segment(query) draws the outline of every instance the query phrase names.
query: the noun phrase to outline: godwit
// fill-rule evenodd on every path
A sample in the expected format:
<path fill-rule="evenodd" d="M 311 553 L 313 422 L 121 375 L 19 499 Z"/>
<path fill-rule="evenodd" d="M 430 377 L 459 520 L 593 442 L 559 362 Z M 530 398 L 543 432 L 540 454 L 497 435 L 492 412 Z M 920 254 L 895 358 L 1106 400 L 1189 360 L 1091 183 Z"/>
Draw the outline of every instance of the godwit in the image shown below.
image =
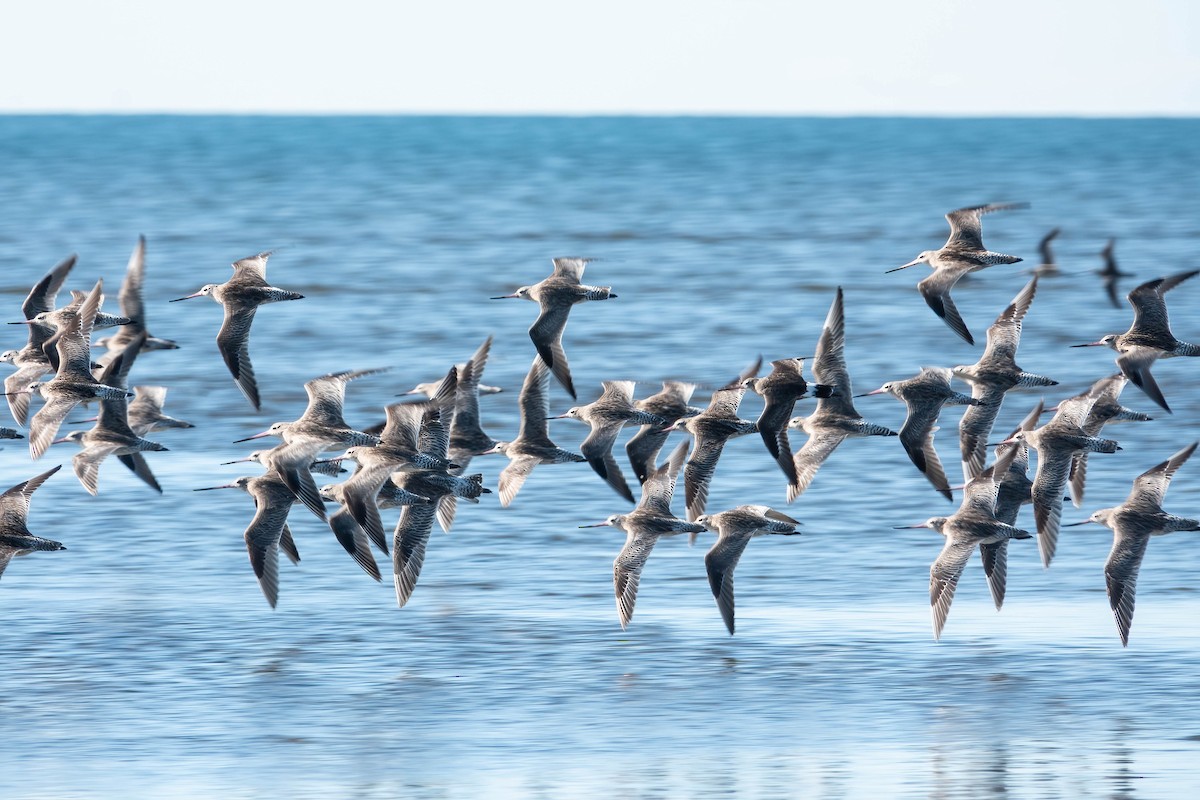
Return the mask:
<path fill-rule="evenodd" d="M 224 307 L 224 320 L 217 336 L 218 346 L 227 366 L 240 389 L 256 410 L 261 410 L 261 401 L 248 349 L 250 328 L 257 310 L 261 304 L 302 299 L 302 294 L 270 286 L 266 280 L 266 264 L 271 252 L 266 252 L 234 262 L 232 278 L 222 284 L 207 284 L 195 293 L 170 301 L 175 302 L 202 296 L 210 296 Z"/>
<path fill-rule="evenodd" d="M 251 564 L 264 595 L 272 608 L 277 606 L 279 588 L 278 565 L 278 553 L 281 547 L 293 563 L 299 563 L 299 555 L 286 520 L 295 498 L 294 494 L 274 472 L 269 472 L 264 475 L 256 477 L 247 476 L 239 478 L 231 484 L 195 490 L 200 491 L 231 488 L 241 489 L 251 495 L 255 502 L 256 512 L 244 535 Z"/>
<path fill-rule="evenodd" d="M 174 428 L 193 428 L 194 424 L 171 417 L 162 412 L 168 388 L 163 386 L 133 386 L 134 398 L 128 402 L 127 414 L 130 428 L 141 437 L 150 432 Z"/>
<path fill-rule="evenodd" d="M 1177 340 L 1171 331 L 1165 301 L 1165 293 L 1186 280 L 1200 273 L 1200 269 L 1148 281 L 1138 286 L 1126 296 L 1135 311 L 1135 318 L 1130 328 L 1124 334 L 1109 334 L 1096 341 L 1073 347 L 1106 346 L 1118 352 L 1116 362 L 1121 372 L 1167 412 L 1172 412 L 1149 370 L 1157 359 L 1181 356 L 1200 356 L 1200 345 Z"/>
<path fill-rule="evenodd" d="M 907 408 L 906 419 L 899 433 L 899 439 L 913 463 L 929 480 L 936 490 L 951 501 L 952 493 L 934 444 L 935 426 L 943 405 L 978 405 L 981 401 L 954 391 L 949 384 L 953 373 L 949 368 L 923 367 L 917 376 L 904 380 L 885 383 L 880 388 L 858 397 L 888 393 L 903 401 Z"/>
<path fill-rule="evenodd" d="M 1074 454 L 1082 450 L 1111 453 L 1121 449 L 1115 441 L 1098 438 L 1085 433 L 1083 426 L 1094 399 L 1088 397 L 1080 400 L 1066 400 L 1060 403 L 1054 417 L 1040 428 L 1019 431 L 1002 444 L 1025 441 L 1038 452 L 1038 463 L 1034 481 L 1031 491 L 1040 552 L 1043 566 L 1048 567 L 1055 553 L 1061 518 L 1063 496 Z"/>
<path fill-rule="evenodd" d="M 709 487 L 718 461 L 725 445 L 730 439 L 750 434 L 757 430 L 757 422 L 740 419 L 737 415 L 738 408 L 747 388 L 747 383 L 757 372 L 762 363 L 760 357 L 751 367 L 732 382 L 712 394 L 708 407 L 699 415 L 679 419 L 672 428 L 690 432 L 695 440 L 695 449 L 685 468 L 685 495 L 687 519 L 692 522 L 704 512 L 707 501 Z"/>
<path fill-rule="evenodd" d="M 145 317 L 145 307 L 142 294 L 144 280 L 145 258 L 145 237 L 140 235 L 137 243 L 128 263 L 125 277 L 118 296 L 121 313 L 130 321 L 123 325 L 115 335 L 99 339 L 94 346 L 108 347 L 108 353 L 99 359 L 100 364 L 106 364 L 130 342 L 142 332 L 146 332 Z M 148 333 L 141 350 L 153 350 L 177 349 L 178 345 L 175 341 L 152 336 Z"/>
<path fill-rule="evenodd" d="M 996 473 L 1006 474 L 1016 449 L 1008 448 L 995 464 L 984 471 L 964 487 L 962 502 L 958 511 L 949 517 L 933 517 L 918 525 L 897 527 L 900 529 L 929 527 L 945 537 L 943 549 L 930 568 L 930 598 L 935 639 L 940 639 L 959 580 L 976 546 L 993 545 L 1013 539 L 1033 538 L 1030 533 L 997 520 L 995 514 L 998 491 L 1000 483 L 995 477 Z"/>
<path fill-rule="evenodd" d="M 619 619 L 622 630 L 626 628 L 633 614 L 642 571 L 653 547 L 660 537 L 685 533 L 694 534 L 705 530 L 703 525 L 685 521 L 674 516 L 670 508 L 674 487 L 680 470 L 687 455 L 688 443 L 685 439 L 673 450 L 666 463 L 652 472 L 643 483 L 641 498 L 634 510 L 627 514 L 615 514 L 598 524 L 579 526 L 583 528 L 610 526 L 624 531 L 627 537 L 624 546 L 614 561 L 613 568 L 614 589 Z"/>
<path fill-rule="evenodd" d="M 9 407 L 15 421 L 22 426 L 27 424 L 30 394 L 24 391 L 29 385 L 55 370 L 43 350 L 44 342 L 54 333 L 53 329 L 45 326 L 29 324 L 28 343 L 19 351 L 6 351 L 0 358 L 0 362 L 11 363 L 17 367 L 17 371 L 5 379 L 5 390 Z M 34 285 L 21 307 L 27 323 L 42 314 L 53 311 L 57 294 L 78 258 L 73 254 L 54 267 Z"/>
<path fill-rule="evenodd" d="M 1127 381 L 1124 375 L 1118 373 L 1095 382 L 1088 390 L 1073 397 L 1072 400 L 1083 400 L 1089 397 L 1094 401 L 1082 427 L 1085 433 L 1090 436 L 1098 436 L 1103 427 L 1110 422 L 1127 421 L 1150 421 L 1152 418 L 1145 414 L 1122 406 L 1118 399 Z M 1084 450 L 1076 454 L 1072 463 L 1069 476 L 1069 485 L 1074 505 L 1078 508 L 1083 502 L 1086 477 L 1088 451 Z"/>
<path fill-rule="evenodd" d="M 924 251 L 908 263 L 886 272 L 893 272 L 923 263 L 927 264 L 935 271 L 918 283 L 918 289 L 930 307 L 962 338 L 970 344 L 974 344 L 974 339 L 962 319 L 950 296 L 951 289 L 963 275 L 995 265 L 1017 263 L 1022 258 L 989 251 L 982 244 L 981 215 L 995 211 L 1028 208 L 1026 203 L 984 205 L 959 209 L 945 214 L 951 228 L 951 233 L 945 245 L 938 250 Z"/>
<path fill-rule="evenodd" d="M 581 445 L 580 451 L 597 474 L 625 499 L 634 502 L 634 498 L 614 456 L 612 450 L 621 429 L 627 424 L 666 426 L 667 421 L 661 417 L 636 408 L 633 402 L 634 381 L 604 381 L 602 395 L 591 403 L 570 408 L 566 413 L 553 418 L 568 418 L 580 420 L 591 425 L 591 432 Z"/>
<path fill-rule="evenodd" d="M 1176 531 L 1200 531 L 1200 521 L 1167 514 L 1161 507 L 1170 481 L 1177 469 L 1190 457 L 1198 445 L 1194 442 L 1136 478 L 1131 492 L 1123 504 L 1094 512 L 1089 519 L 1071 526 L 1098 522 L 1114 531 L 1114 543 L 1105 567 L 1108 596 L 1123 646 L 1127 646 L 1134 609 L 1137 576 L 1150 538 Z"/>
<path fill-rule="evenodd" d="M 536 284 L 521 287 L 511 294 L 490 298 L 495 299 L 521 298 L 539 303 L 542 312 L 529 330 L 529 334 L 540 356 L 572 398 L 577 398 L 562 344 L 562 336 L 571 307 L 579 302 L 617 298 L 610 287 L 583 285 L 581 281 L 585 266 L 592 260 L 585 258 L 555 258 L 552 275 Z"/>
<path fill-rule="evenodd" d="M 808 395 L 809 386 L 802 374 L 804 358 L 787 358 L 771 362 L 772 370 L 766 377 L 748 379 L 747 384 L 750 389 L 764 398 L 764 407 L 757 422 L 757 428 L 769 452 L 779 465 L 791 486 L 796 483 L 795 465 L 787 430 L 796 401 Z M 813 384 L 814 396 L 818 398 L 827 397 L 833 392 L 831 387 L 818 384 Z"/>
<path fill-rule="evenodd" d="M 794 417 L 789 423 L 790 428 L 803 430 L 809 438 L 794 456 L 797 481 L 788 487 L 787 502 L 791 502 L 808 488 L 822 464 L 846 438 L 876 435 L 881 436 L 894 436 L 898 434 L 884 427 L 866 422 L 854 407 L 852 386 L 844 356 L 845 330 L 843 290 L 839 287 L 824 324 L 813 361 L 813 373 L 818 382 L 832 387 L 831 396 L 817 400 L 815 412 L 807 417 Z"/>
<path fill-rule="evenodd" d="M 1131 273 L 1124 272 L 1119 269 L 1114 254 L 1115 238 L 1110 238 L 1101 252 L 1104 263 L 1104 267 L 1095 271 L 1102 279 L 1105 291 L 1115 309 L 1120 307 L 1117 284 L 1118 279 L 1122 277 L 1132 277 Z"/>
<path fill-rule="evenodd" d="M 459 474 L 464 471 L 474 456 L 491 450 L 497 442 L 481 429 L 478 395 L 485 392 L 485 387 L 480 381 L 489 355 L 492 339 L 490 335 L 468 361 L 458 369 L 458 382 L 450 431 L 449 448 L 449 459 L 455 463 Z M 432 397 L 438 394 L 434 388 L 430 387 L 428 396 Z M 501 391 L 495 387 L 486 387 L 488 393 Z"/>
<path fill-rule="evenodd" d="M 692 407 L 688 405 L 696 386 L 691 383 L 669 380 L 663 382 L 661 391 L 635 403 L 635 408 L 663 419 L 668 427 L 675 424 L 681 418 L 702 413 L 703 409 Z M 656 425 L 644 425 L 626 443 L 625 448 L 631 465 L 640 484 L 654 471 L 658 455 L 670 433 L 669 429 Z"/>
<path fill-rule="evenodd" d="M 0 495 L 0 576 L 14 556 L 21 556 L 37 551 L 47 551 L 66 550 L 65 546 L 58 542 L 32 535 L 27 528 L 27 519 L 31 496 L 37 488 L 60 469 L 59 465 L 39 475 L 15 485 Z"/>
<path fill-rule="evenodd" d="M 1041 386 L 1054 385 L 1058 382 L 1042 376 L 1024 372 L 1015 362 L 1015 355 L 1020 342 L 1022 322 L 1035 296 L 1038 278 L 1034 276 L 997 318 L 987 331 L 987 344 L 979 360 L 974 365 L 960 365 L 952 368 L 953 375 L 972 385 L 972 396 L 977 402 L 966 410 L 959 424 L 960 441 L 964 479 L 968 481 L 983 470 L 988 439 L 1006 392 L 1017 386 Z"/>
<path fill-rule="evenodd" d="M 510 463 L 500 473 L 498 488 L 501 507 L 508 507 L 534 468 L 540 464 L 582 462 L 587 460 L 584 456 L 558 448 L 548 435 L 549 398 L 548 391 L 550 371 L 540 355 L 535 357 L 523 384 L 519 397 L 520 413 L 520 427 L 517 437 L 510 442 L 497 442 L 490 452 L 497 452 L 509 457 Z"/>
<path fill-rule="evenodd" d="M 1012 458 L 1008 470 L 1000 475 L 994 517 L 1001 522 L 1015 527 L 1020 506 L 1033 502 L 1031 491 L 1033 483 L 1028 477 L 1029 451 L 1028 444 L 1024 440 L 999 446 L 996 451 L 998 455 L 1004 455 L 1004 448 L 1013 448 Z M 981 559 L 992 597 L 997 610 L 1001 610 L 1006 590 L 1007 558 L 1008 539 L 993 543 L 980 545 Z M 1036 428 L 1044 407 L 1044 402 L 1040 400 L 1010 436 L 1015 436 L 1017 431 L 1028 431 Z"/>
<path fill-rule="evenodd" d="M 1051 246 L 1052 241 L 1059 235 L 1060 229 L 1056 227 L 1047 233 L 1040 241 L 1038 246 L 1041 263 L 1033 271 L 1036 276 L 1053 275 L 1058 273 L 1059 269 L 1054 257 Z"/>
<path fill-rule="evenodd" d="M 794 535 L 801 533 L 795 527 L 801 523 L 765 505 L 744 505 L 724 512 L 702 515 L 696 519 L 696 523 L 717 534 L 717 541 L 705 556 L 705 564 L 711 589 L 722 617 L 730 635 L 734 635 L 734 588 L 733 573 L 750 539 L 755 536 L 771 534 Z"/>

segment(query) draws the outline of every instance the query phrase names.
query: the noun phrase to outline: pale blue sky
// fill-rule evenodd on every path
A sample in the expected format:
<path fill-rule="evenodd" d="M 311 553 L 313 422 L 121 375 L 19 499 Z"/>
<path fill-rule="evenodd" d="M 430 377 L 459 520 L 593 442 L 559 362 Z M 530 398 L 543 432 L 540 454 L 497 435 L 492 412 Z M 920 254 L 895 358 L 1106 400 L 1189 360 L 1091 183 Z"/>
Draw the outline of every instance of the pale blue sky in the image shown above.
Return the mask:
<path fill-rule="evenodd" d="M 209 0 L 203 3 L 64 0 L 18 4 L 6 11 L 0 38 L 0 111 L 430 112 L 900 114 L 1200 114 L 1200 3 L 1196 0 L 1001 0 L 968 3 L 943 0 L 786 2 L 781 0 L 610 0 L 588 3 L 529 0 L 413 2 Z"/>

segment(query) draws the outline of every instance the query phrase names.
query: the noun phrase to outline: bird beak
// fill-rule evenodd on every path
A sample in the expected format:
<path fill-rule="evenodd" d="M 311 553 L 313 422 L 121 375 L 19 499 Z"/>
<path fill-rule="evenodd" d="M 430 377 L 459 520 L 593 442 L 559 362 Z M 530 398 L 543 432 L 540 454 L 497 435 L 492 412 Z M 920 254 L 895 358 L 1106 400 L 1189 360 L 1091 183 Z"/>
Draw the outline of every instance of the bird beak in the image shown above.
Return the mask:
<path fill-rule="evenodd" d="M 517 298 L 520 296 L 514 292 L 513 294 L 492 297 L 489 299 L 504 299 Z"/>
<path fill-rule="evenodd" d="M 1069 523 L 1061 525 L 1061 527 L 1073 527 L 1080 526 L 1093 523 L 1093 520 L 1087 519 L 1082 521 L 1073 523 Z"/>
<path fill-rule="evenodd" d="M 15 325 L 17 324 L 30 325 L 34 324 L 32 320 L 21 320 L 23 321 L 12 322 L 6 323 L 9 324 Z"/>
<path fill-rule="evenodd" d="M 225 485 L 211 487 L 207 487 L 195 489 L 192 491 L 204 491 L 220 489 L 225 489 L 238 488 L 236 484 L 229 484 Z"/>
<path fill-rule="evenodd" d="M 59 444 L 64 443 L 69 441 L 69 439 L 65 437 L 52 440 L 51 444 Z"/>
<path fill-rule="evenodd" d="M 246 457 L 244 458 L 238 459 L 228 462 L 221 462 L 221 465 L 229 465 L 239 463 L 250 462 L 254 460 L 250 457 Z"/>
<path fill-rule="evenodd" d="M 498 446 L 494 446 L 490 448 L 477 454 L 478 455 L 482 455 L 495 454 L 499 452 Z"/>
<path fill-rule="evenodd" d="M 1070 347 L 1076 348 L 1083 347 L 1100 346 L 1104 346 L 1105 343 L 1101 341 L 1096 341 L 1083 344 L 1071 345 Z"/>
<path fill-rule="evenodd" d="M 271 435 L 269 431 L 264 431 L 259 433 L 242 439 L 236 440 L 232 443 L 240 443 L 250 441 L 256 439 L 265 437 Z"/>
<path fill-rule="evenodd" d="M 179 298 L 173 299 L 168 302 L 176 302 L 201 296 L 202 293 L 198 291 L 192 294 Z M 212 487 L 215 488 L 229 488 L 227 487 Z"/>
<path fill-rule="evenodd" d="M 566 412 L 562 414 L 547 417 L 548 420 L 553 419 L 558 419 L 569 418 L 569 416 Z"/>
<path fill-rule="evenodd" d="M 924 523 L 920 524 L 904 526 L 892 526 L 892 529 L 900 530 L 909 529 L 919 529 L 927 527 Z"/>
<path fill-rule="evenodd" d="M 595 524 L 583 525 L 577 526 L 581 529 L 586 528 L 594 528 L 610 526 L 610 523 L 606 522 L 601 522 Z"/>
<path fill-rule="evenodd" d="M 869 396 L 881 394 L 887 392 L 882 388 L 881 388 L 865 393 L 853 396 L 856 398 L 859 398 Z"/>
<path fill-rule="evenodd" d="M 905 269 L 916 265 L 922 263 L 919 259 L 915 259 L 901 266 L 885 271 L 884 275 L 887 274 Z"/>

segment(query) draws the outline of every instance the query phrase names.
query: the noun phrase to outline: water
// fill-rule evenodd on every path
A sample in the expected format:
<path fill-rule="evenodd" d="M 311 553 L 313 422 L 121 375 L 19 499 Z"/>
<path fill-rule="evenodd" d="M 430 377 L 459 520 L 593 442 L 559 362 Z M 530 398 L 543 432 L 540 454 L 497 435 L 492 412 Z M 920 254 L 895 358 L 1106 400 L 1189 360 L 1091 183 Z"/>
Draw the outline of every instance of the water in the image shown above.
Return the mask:
<path fill-rule="evenodd" d="M 229 442 L 301 413 L 304 380 L 338 368 L 392 367 L 349 387 L 347 419 L 366 426 L 396 394 L 466 358 L 489 333 L 497 338 L 484 380 L 507 390 L 483 401 L 484 428 L 503 439 L 516 433 L 516 394 L 531 358 L 532 303 L 486 301 L 546 275 L 552 255 L 597 256 L 586 276 L 621 296 L 574 310 L 564 340 L 583 401 L 606 379 L 726 381 L 756 357 L 810 356 L 836 286 L 845 285 L 849 366 L 859 392 L 915 373 L 920 365 L 972 363 L 978 356 L 927 309 L 913 287 L 920 272 L 882 273 L 945 241 L 944 211 L 981 202 L 1029 200 L 1032 209 L 986 217 L 986 244 L 1027 259 L 964 280 L 954 297 L 977 338 L 1024 283 L 1042 233 L 1061 225 L 1057 259 L 1067 276 L 1044 280 L 1025 324 L 1021 366 L 1059 379 L 1050 404 L 1114 370 L 1110 350 L 1066 348 L 1127 327 L 1130 311 L 1110 308 L 1094 275 L 1105 239 L 1115 235 L 1120 265 L 1142 280 L 1195 267 L 1200 235 L 1200 121 L 947 120 L 0 117 L 0 286 L 12 320 L 28 287 L 68 252 L 81 254 L 71 285 L 85 289 L 101 275 L 113 296 L 138 232 L 147 234 L 149 327 L 184 348 L 139 358 L 134 382 L 170 385 L 167 410 L 199 427 L 158 436 L 172 451 L 148 457 L 167 492 L 156 497 L 115 462 L 102 467 L 100 496 L 89 497 L 66 468 L 35 495 L 30 528 L 71 548 L 15 561 L 0 581 L 1 736 L 21 751 L 0 774 L 4 797 L 162 796 L 553 797 L 1171 797 L 1195 790 L 1200 732 L 1197 540 L 1185 532 L 1153 541 L 1144 566 L 1130 648 L 1121 649 L 1103 587 L 1110 532 L 1093 526 L 1064 531 L 1052 570 L 1042 571 L 1034 542 L 1014 542 L 1005 610 L 994 613 L 977 558 L 967 568 L 940 644 L 931 635 L 926 584 L 941 541 L 931 530 L 891 531 L 949 510 L 893 440 L 847 441 L 793 507 L 806 535 L 755 540 L 738 567 L 738 635 L 725 635 L 701 563 L 709 539 L 661 541 L 648 564 L 631 628 L 618 628 L 610 572 L 623 535 L 579 528 L 626 507 L 585 465 L 538 467 L 509 510 L 491 498 L 461 509 L 452 535 L 435 532 L 413 601 L 397 611 L 391 586 L 367 580 L 318 521 L 298 505 L 291 522 L 304 562 L 281 565 L 281 605 L 270 611 L 250 571 L 241 534 L 253 511 L 242 493 L 191 493 L 244 473 L 218 464 L 249 451 Z M 1108 429 L 1125 450 L 1091 458 L 1087 501 L 1064 522 L 1124 499 L 1132 478 L 1200 435 L 1196 365 L 1179 359 L 1154 367 L 1175 414 L 1167 417 L 1131 386 L 1124 402 L 1160 419 Z M 271 281 L 307 297 L 260 311 L 250 345 L 266 406 L 255 415 L 230 380 L 212 342 L 221 313 L 209 300 L 165 303 L 227 276 L 229 261 L 272 248 Z M 709 508 L 784 503 L 784 482 L 755 436 L 730 443 L 713 479 Z M 36 466 L 18 442 L 0 452 L 0 476 L 7 487 L 73 455 L 56 445 Z M 1173 326 L 1182 339 L 1200 340 L 1200 283 L 1186 283 L 1169 295 Z M 1200 515 L 1200 466 L 1185 465 L 1166 499 L 1169 511 Z M 898 428 L 904 406 L 884 396 L 858 401 L 868 419 Z M 1009 431 L 1040 395 L 1025 389 L 1007 399 L 996 431 Z M 938 446 L 955 481 L 957 408 L 947 410 Z M 552 430 L 562 446 L 578 446 L 587 428 L 564 420 Z M 476 460 L 491 487 L 504 461 Z M 555 386 L 552 414 L 571 403 Z"/>

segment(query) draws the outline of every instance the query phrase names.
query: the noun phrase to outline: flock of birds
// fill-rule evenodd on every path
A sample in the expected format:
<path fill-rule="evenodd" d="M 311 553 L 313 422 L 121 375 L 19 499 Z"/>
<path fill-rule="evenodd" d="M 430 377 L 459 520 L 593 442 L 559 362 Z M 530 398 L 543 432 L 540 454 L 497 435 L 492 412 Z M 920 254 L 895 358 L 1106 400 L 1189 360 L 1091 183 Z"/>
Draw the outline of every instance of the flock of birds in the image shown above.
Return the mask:
<path fill-rule="evenodd" d="M 280 438 L 281 442 L 237 461 L 258 462 L 265 471 L 212 489 L 239 488 L 252 496 L 257 510 L 244 535 L 252 568 L 271 607 L 279 600 L 279 552 L 300 561 L 287 518 L 296 501 L 328 525 L 347 553 L 375 580 L 383 579 L 373 549 L 392 557 L 397 604 L 405 606 L 417 584 L 434 521 L 449 532 L 460 498 L 476 504 L 491 489 L 467 469 L 475 457 L 499 453 L 509 458 L 496 487 L 501 507 L 510 505 L 537 465 L 585 461 L 621 498 L 636 501 L 613 448 L 626 425 L 640 428 L 625 444 L 630 470 L 642 488 L 634 509 L 586 527 L 611 526 L 626 532 L 626 542 L 614 562 L 614 589 L 621 628 L 630 623 L 645 563 L 659 537 L 712 531 L 718 539 L 704 557 L 711 589 L 729 634 L 735 630 L 733 573 L 746 546 L 755 535 L 797 535 L 797 520 L 766 505 L 745 505 L 713 514 L 706 511 L 708 491 L 724 446 L 733 438 L 757 433 L 785 479 L 787 503 L 805 493 L 823 464 L 848 437 L 897 436 L 912 462 L 940 494 L 952 500 L 954 492 L 933 442 L 943 405 L 967 406 L 958 428 L 964 484 L 959 510 L 915 525 L 938 531 L 946 541 L 930 572 L 934 636 L 940 638 L 959 579 L 977 546 L 997 610 L 1005 597 L 1008 541 L 1035 537 L 1015 523 L 1021 505 L 1032 504 L 1042 564 L 1048 568 L 1054 555 L 1066 490 L 1077 507 L 1082 504 L 1089 453 L 1117 451 L 1118 442 L 1098 437 L 1107 422 L 1151 419 L 1120 404 L 1119 395 L 1130 380 L 1168 413 L 1171 409 L 1149 370 L 1159 358 L 1200 355 L 1200 346 L 1175 339 L 1170 330 L 1164 295 L 1200 270 L 1149 280 L 1128 293 L 1135 317 L 1128 331 L 1076 346 L 1106 346 L 1116 351 L 1119 373 L 1102 377 L 1087 391 L 1059 402 L 1044 425 L 1041 401 L 1009 436 L 988 444 L 1005 394 L 1019 386 L 1055 386 L 1054 379 L 1022 371 L 1015 361 L 1023 319 L 1034 299 L 1039 278 L 1056 270 L 1050 246 L 1057 229 L 1041 242 L 1042 264 L 989 328 L 984 352 L 974 365 L 923 368 L 918 375 L 855 396 L 845 360 L 844 297 L 838 287 L 812 359 L 813 384 L 803 377 L 804 358 L 781 358 L 760 378 L 761 359 L 713 394 L 706 408 L 689 406 L 696 384 L 667 380 L 657 394 L 635 401 L 633 381 L 605 381 L 599 399 L 550 416 L 551 377 L 573 398 L 577 398 L 562 338 L 573 305 L 616 298 L 610 287 L 583 284 L 586 258 L 556 258 L 551 276 L 501 297 L 535 301 L 541 311 L 528 331 L 536 352 L 520 392 L 520 429 L 512 441 L 497 441 L 480 427 L 480 397 L 501 390 L 481 382 L 493 339 L 439 379 L 410 390 L 428 399 L 388 404 L 383 422 L 357 430 L 342 416 L 347 383 L 384 371 L 367 368 L 324 375 L 305 383 L 309 403 L 301 416 L 238 441 Z M 110 454 L 161 493 L 144 454 L 167 449 L 145 437 L 153 432 L 193 426 L 164 414 L 165 386 L 128 386 L 128 373 L 141 352 L 177 348 L 174 342 L 148 334 L 142 296 L 145 242 L 139 239 L 119 295 L 121 315 L 105 314 L 102 281 L 56 309 L 57 296 L 76 261 L 73 256 L 53 268 L 33 287 L 23 305 L 28 343 L 0 357 L 18 369 L 4 381 L 8 405 L 17 424 L 28 427 L 30 455 L 36 461 L 56 442 L 75 442 L 74 472 L 88 493 L 97 494 L 99 467 Z M 1180 530 L 1200 530 L 1200 521 L 1167 514 L 1161 506 L 1170 479 L 1198 446 L 1194 442 L 1137 477 L 1124 504 L 1097 511 L 1086 521 L 1111 527 L 1115 541 L 1104 571 L 1121 641 L 1127 646 L 1139 567 L 1150 537 Z M 234 263 L 232 278 L 179 299 L 209 296 L 225 309 L 217 346 L 236 384 L 257 411 L 262 404 L 249 353 L 250 326 L 260 305 L 303 298 L 266 281 L 267 252 Z M 975 340 L 952 301 L 951 290 L 963 275 L 991 266 L 1023 260 L 984 248 L 981 215 L 1024 205 L 994 204 L 951 211 L 949 240 L 890 272 L 925 263 L 933 271 L 917 285 L 931 309 L 968 344 Z M 59 466 L 16 485 L 0 496 L 0 575 L 14 555 L 65 548 L 61 543 L 32 535 L 26 526 L 31 495 Z M 900 432 L 868 422 L 857 411 L 852 399 L 890 393 L 908 406 Z M 578 419 L 591 427 L 578 453 L 561 448 L 550 438 L 549 419 Z M 98 401 L 93 427 L 58 437 L 61 426 L 78 406 Z M 1110 240 L 1101 273 L 1110 299 L 1117 305 L 1117 269 Z M 737 416 L 747 390 L 764 398 L 757 421 Z M 680 472 L 684 475 L 685 518 L 674 516 L 671 501 Z M 389 547 L 380 511 L 401 508 Z M 690 433 L 659 464 L 659 454 L 673 432 Z M 313 473 L 338 477 L 357 464 L 349 478 L 318 487 Z M 816 398 L 812 414 L 792 417 L 798 400 Z M 807 441 L 793 453 L 789 431 L 806 433 Z M 118 332 L 92 343 L 93 330 L 110 327 Z M 1031 448 L 1038 455 L 1035 478 L 1027 477 Z M 970 395 L 952 388 L 955 377 L 969 385 Z M 1 428 L 3 438 L 22 438 L 19 430 Z M 45 403 L 29 417 L 34 395 Z M 94 361 L 93 346 L 106 348 Z"/>

